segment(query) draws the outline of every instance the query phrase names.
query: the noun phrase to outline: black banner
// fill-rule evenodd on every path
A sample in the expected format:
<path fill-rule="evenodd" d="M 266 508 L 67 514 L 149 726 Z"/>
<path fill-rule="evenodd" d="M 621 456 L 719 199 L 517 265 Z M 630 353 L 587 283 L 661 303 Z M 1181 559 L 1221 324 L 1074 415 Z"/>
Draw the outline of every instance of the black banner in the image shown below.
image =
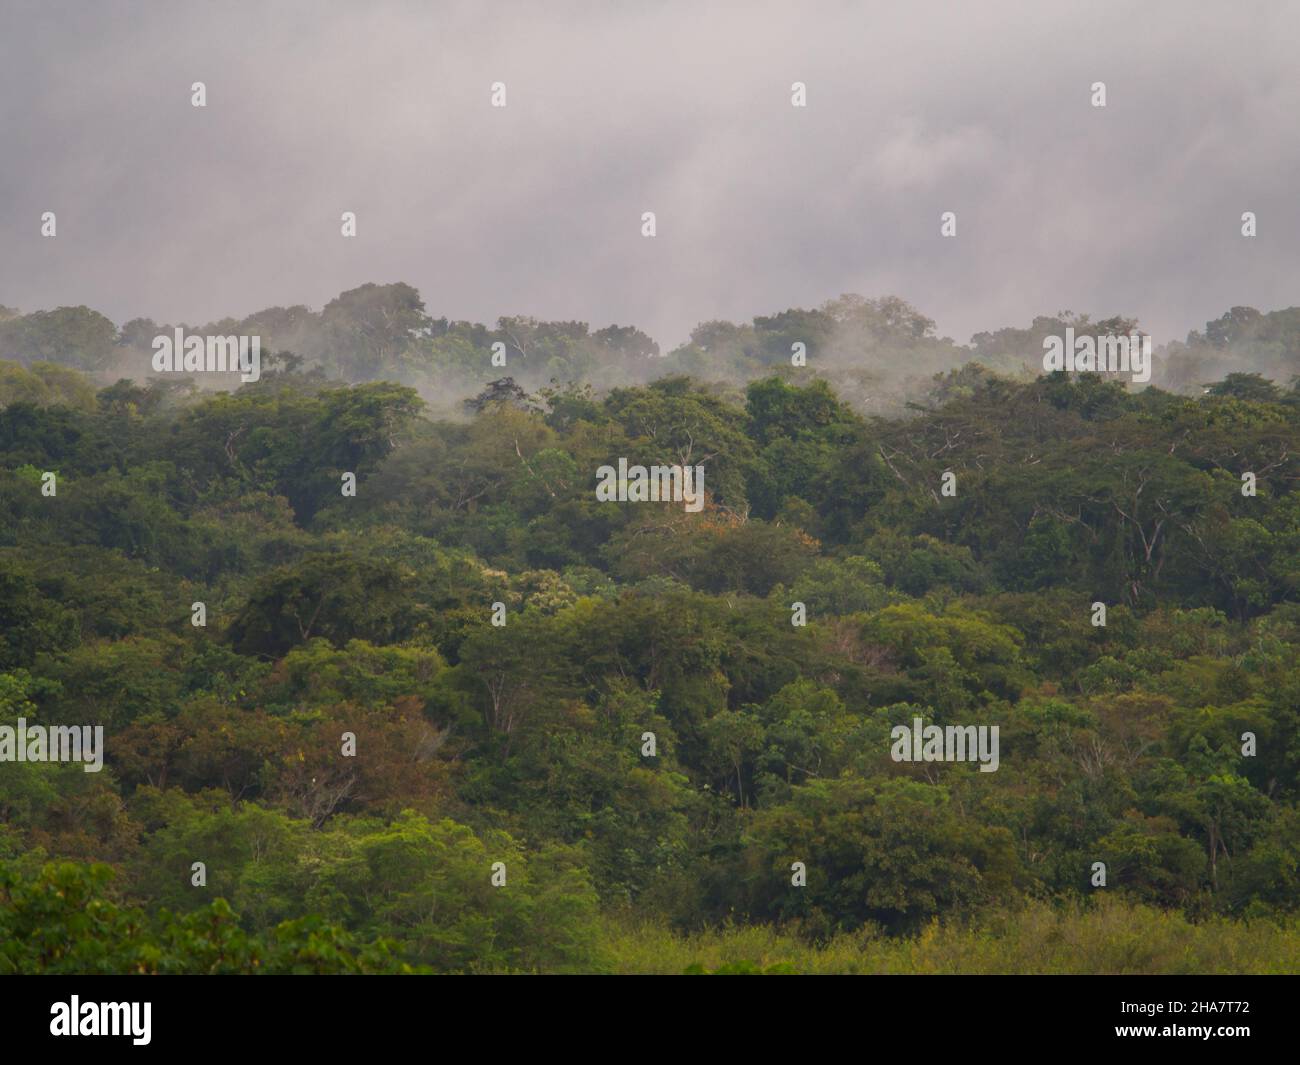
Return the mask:
<path fill-rule="evenodd" d="M 1140 1054 L 1198 1045 L 1220 1052 L 1290 1048 L 1295 1034 L 1295 981 L 1283 977 L 867 977 L 831 988 L 808 979 L 710 983 L 707 994 L 692 983 L 658 981 L 651 991 L 641 979 L 617 984 L 580 977 L 542 979 L 414 977 L 257 978 L 106 977 L 9 979 L 0 985 L 7 1047 L 95 1054 L 111 1043 L 129 1052 L 242 1051 L 279 1048 L 332 1053 L 371 1049 L 413 1037 L 451 1048 L 479 1035 L 489 1056 L 515 1049 L 539 1051 L 549 1038 L 587 1042 L 591 1034 L 611 1048 L 620 1028 L 639 1045 L 653 1045 L 657 1031 L 665 1046 L 681 1047 L 685 1032 L 703 1042 L 821 1052 L 849 1037 L 865 1049 L 881 1040 L 914 1044 L 916 1048 L 1091 1049 L 1131 1044 Z"/>

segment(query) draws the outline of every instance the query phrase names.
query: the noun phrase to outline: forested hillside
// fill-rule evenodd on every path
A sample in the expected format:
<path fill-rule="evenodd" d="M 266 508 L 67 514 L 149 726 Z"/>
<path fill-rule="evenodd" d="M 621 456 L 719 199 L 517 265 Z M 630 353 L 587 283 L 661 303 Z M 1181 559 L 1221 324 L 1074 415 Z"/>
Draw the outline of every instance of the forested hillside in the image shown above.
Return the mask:
<path fill-rule="evenodd" d="M 1294 362 L 1288 316 L 1242 315 L 1167 351 L 1156 386 L 1138 390 L 1102 376 L 1028 373 L 1039 334 L 1005 329 L 958 350 L 898 301 L 844 303 L 742 327 L 713 322 L 670 360 L 638 330 L 575 331 L 593 369 L 545 361 L 557 334 L 515 319 L 506 370 L 490 365 L 495 332 L 397 321 L 400 352 L 461 352 L 469 402 L 438 402 L 435 363 L 408 374 L 381 337 L 345 365 L 323 339 L 346 306 L 310 327 L 287 313 L 260 380 L 231 391 L 190 390 L 147 371 L 147 342 L 130 378 L 109 383 L 91 371 L 120 368 L 129 330 L 111 333 L 101 359 L 63 359 L 10 315 L 0 387 L 0 707 L 4 724 L 103 725 L 105 767 L 12 761 L 0 764 L 0 971 L 1294 971 L 1300 960 L 1300 395 L 1286 379 L 1231 369 L 1228 352 L 1253 350 L 1273 368 Z M 703 507 L 599 500 L 596 471 L 618 462 L 705 467 Z M 895 761 L 890 730 L 914 721 L 1000 729 L 1000 765 Z M 851 325 L 855 339 L 818 372 L 816 336 L 830 352 Z M 893 360 L 857 358 L 869 325 Z M 812 338 L 808 370 L 789 366 L 791 339 Z M 890 375 L 898 386 L 878 409 L 871 381 Z"/>

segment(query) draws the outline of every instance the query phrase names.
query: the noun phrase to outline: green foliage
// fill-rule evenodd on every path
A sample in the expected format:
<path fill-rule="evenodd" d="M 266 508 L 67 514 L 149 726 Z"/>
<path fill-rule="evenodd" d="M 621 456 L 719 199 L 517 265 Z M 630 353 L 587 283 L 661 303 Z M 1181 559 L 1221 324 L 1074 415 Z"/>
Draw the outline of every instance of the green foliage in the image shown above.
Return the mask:
<path fill-rule="evenodd" d="M 48 356 L 95 367 L 141 355 L 158 325 L 137 320 L 109 340 L 85 314 L 7 317 L 0 328 L 0 452 L 0 721 L 104 725 L 106 768 L 6 762 L 0 772 L 0 968 L 13 972 L 651 971 L 680 973 L 1277 971 L 1296 964 L 1300 785 L 1300 403 L 1267 378 L 1236 372 L 1189 395 L 1018 371 L 1045 332 L 1088 320 L 1069 315 L 974 338 L 985 365 L 954 366 L 959 349 L 905 302 L 848 297 L 739 324 L 705 323 L 670 357 L 635 328 L 503 317 L 494 327 L 429 318 L 415 289 L 398 285 L 356 288 L 323 309 L 273 308 L 248 320 L 279 348 L 261 381 L 224 394 L 122 380 L 102 390 Z M 912 720 L 1000 727 L 1001 768 L 893 762 L 889 730 Z M 597 501 L 594 471 L 618 461 L 705 466 L 702 508 Z M 1296 321 L 1237 310 L 1169 357 L 1216 367 L 1251 345 L 1285 365 Z M 888 355 L 914 365 L 927 400 L 903 419 L 879 419 L 871 360 Z M 690 367 L 735 372 L 722 386 L 684 376 Z M 788 366 L 794 341 L 814 353 L 806 369 Z M 508 372 L 489 364 L 493 343 L 506 345 Z M 1095 861 L 1109 867 L 1104 892 L 1088 878 Z M 57 496 L 41 495 L 43 472 L 58 472 Z M 340 495 L 342 473 L 357 474 L 357 496 Z M 793 862 L 806 862 L 807 886 L 791 885 Z"/>
<path fill-rule="evenodd" d="M 150 918 L 137 908 L 122 907 L 107 893 L 112 873 L 106 865 L 80 866 L 69 863 L 50 863 L 35 876 L 0 863 L 0 974 L 327 974 L 413 971 L 393 958 L 386 942 L 361 943 L 343 930 L 311 916 L 282 923 L 260 938 L 243 932 L 229 906 L 220 898 L 181 918 L 164 911 Z"/>

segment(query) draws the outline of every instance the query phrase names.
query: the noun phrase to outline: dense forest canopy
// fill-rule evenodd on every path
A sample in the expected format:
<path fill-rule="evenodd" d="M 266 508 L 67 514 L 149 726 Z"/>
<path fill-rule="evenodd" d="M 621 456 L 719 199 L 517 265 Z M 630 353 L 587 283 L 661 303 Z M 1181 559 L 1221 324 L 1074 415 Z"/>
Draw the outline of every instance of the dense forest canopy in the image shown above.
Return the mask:
<path fill-rule="evenodd" d="M 3 724 L 103 725 L 105 768 L 15 761 L 0 765 L 0 971 L 745 970 L 1284 970 L 1300 962 L 1300 392 L 1300 310 L 1234 309 L 1158 353 L 1151 386 L 1135 389 L 1115 375 L 1041 373 L 1042 339 L 1065 328 L 1126 334 L 1136 321 L 1062 314 L 953 343 L 904 300 L 849 297 L 744 323 L 706 322 L 670 352 L 636 328 L 503 317 L 495 327 L 430 318 L 417 291 L 400 283 L 347 291 L 321 309 L 275 308 L 190 331 L 262 336 L 263 375 L 245 386 L 149 373 L 150 342 L 173 325 L 112 322 L 85 307 L 0 315 L 0 705 Z M 942 725 L 998 726 L 1001 767 L 893 761 L 890 729 L 918 717 Z M 648 466 L 701 464 L 706 472 L 703 508 L 598 500 L 596 470 L 621 458 Z"/>

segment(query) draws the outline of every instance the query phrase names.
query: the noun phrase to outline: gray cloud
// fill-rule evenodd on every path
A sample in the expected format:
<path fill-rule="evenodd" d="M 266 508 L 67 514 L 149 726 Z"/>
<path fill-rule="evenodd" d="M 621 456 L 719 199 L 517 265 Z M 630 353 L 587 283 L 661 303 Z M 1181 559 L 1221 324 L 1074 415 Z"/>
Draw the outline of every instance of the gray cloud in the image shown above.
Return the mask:
<path fill-rule="evenodd" d="M 86 303 L 120 322 L 135 316 L 200 322 L 283 303 L 321 304 L 363 281 L 410 281 L 434 314 L 492 322 L 502 313 L 637 324 L 671 347 L 702 319 L 741 319 L 850 292 L 907 297 L 956 339 L 1062 309 L 1136 315 L 1160 340 L 1179 337 L 1236 303 L 1271 309 L 1291 305 L 1300 233 L 1300 143 L 1291 135 L 1300 109 L 1300 7 L 1273 4 L 1089 3 L 662 4 L 3 3 L 0 8 L 0 302 L 27 310 Z M 939 213 L 958 212 L 958 239 L 939 238 Z M 360 237 L 339 236 L 341 211 L 358 212 Z M 1258 212 L 1260 237 L 1239 236 L 1241 211 Z M 507 82 L 509 107 L 488 107 L 489 84 Z M 59 238 L 40 238 L 39 215 L 57 211 Z M 808 109 L 789 106 L 793 80 L 808 83 Z M 1090 107 L 1089 85 L 1106 81 L 1110 106 Z M 639 236 L 643 210 L 657 212 L 659 237 Z M 190 107 L 190 84 L 207 83 L 209 107 Z"/>

